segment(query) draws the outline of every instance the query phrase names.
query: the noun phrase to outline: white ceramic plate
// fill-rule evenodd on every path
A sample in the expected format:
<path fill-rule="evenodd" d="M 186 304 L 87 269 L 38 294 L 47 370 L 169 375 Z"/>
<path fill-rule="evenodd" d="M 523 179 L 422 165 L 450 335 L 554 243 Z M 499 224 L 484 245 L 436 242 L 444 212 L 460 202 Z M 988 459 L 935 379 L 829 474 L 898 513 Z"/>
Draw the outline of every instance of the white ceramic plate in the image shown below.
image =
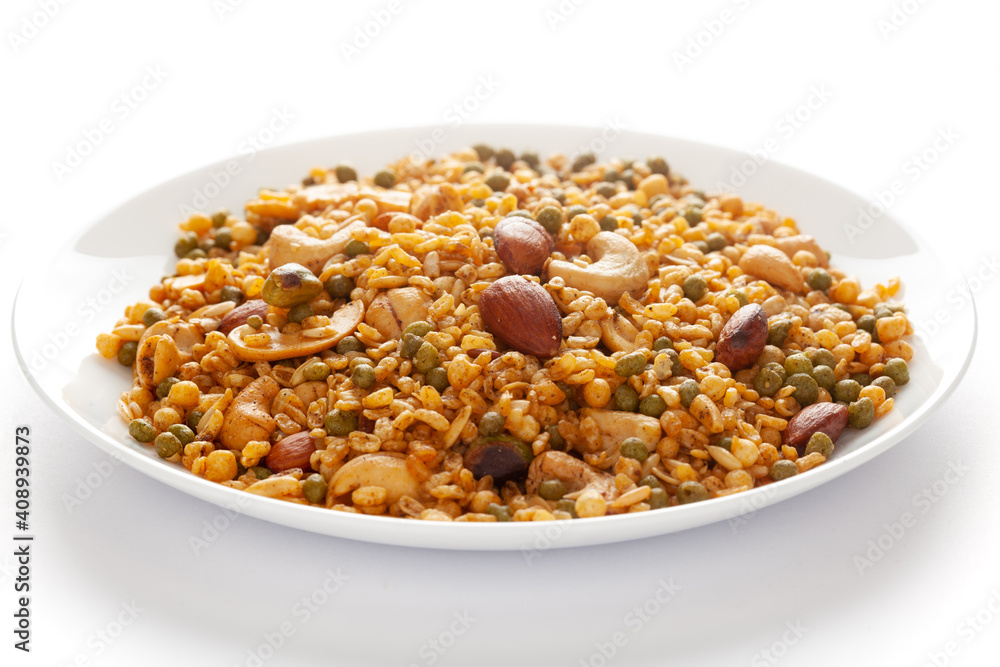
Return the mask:
<path fill-rule="evenodd" d="M 864 463 L 911 434 L 949 394 L 967 369 L 976 336 L 975 308 L 954 309 L 948 301 L 949 293 L 965 284 L 961 272 L 943 262 L 928 245 L 888 215 L 876 215 L 858 227 L 859 208 L 868 209 L 871 203 L 816 177 L 770 161 L 761 166 L 737 151 L 672 138 L 597 128 L 499 125 L 450 128 L 409 128 L 329 138 L 270 149 L 200 168 L 132 198 L 89 226 L 51 260 L 23 282 L 16 298 L 12 328 L 19 363 L 40 396 L 84 437 L 136 469 L 183 492 L 262 519 L 323 534 L 395 545 L 474 550 L 512 550 L 578 546 L 622 541 L 668 533 L 736 517 L 812 489 Z M 901 296 L 914 323 L 931 323 L 939 310 L 948 314 L 948 323 L 919 327 L 910 383 L 897 393 L 895 409 L 867 430 L 845 432 L 831 461 L 808 473 L 743 494 L 659 511 L 568 522 L 487 524 L 424 522 L 346 514 L 258 497 L 206 481 L 158 459 L 152 449 L 131 440 L 117 410 L 117 395 L 131 384 L 129 370 L 100 358 L 93 349 L 97 333 L 108 330 L 125 306 L 145 296 L 149 287 L 172 269 L 172 248 L 187 206 L 210 211 L 225 205 L 236 212 L 260 186 L 280 186 L 297 181 L 313 166 L 352 161 L 363 174 L 407 154 L 430 150 L 436 155 L 481 141 L 546 154 L 557 150 L 570 154 L 586 148 L 605 158 L 662 155 L 696 186 L 710 191 L 731 179 L 735 169 L 751 175 L 736 191 L 746 199 L 760 201 L 794 219 L 832 253 L 834 265 L 860 276 L 866 287 L 898 274 L 905 284 Z"/>

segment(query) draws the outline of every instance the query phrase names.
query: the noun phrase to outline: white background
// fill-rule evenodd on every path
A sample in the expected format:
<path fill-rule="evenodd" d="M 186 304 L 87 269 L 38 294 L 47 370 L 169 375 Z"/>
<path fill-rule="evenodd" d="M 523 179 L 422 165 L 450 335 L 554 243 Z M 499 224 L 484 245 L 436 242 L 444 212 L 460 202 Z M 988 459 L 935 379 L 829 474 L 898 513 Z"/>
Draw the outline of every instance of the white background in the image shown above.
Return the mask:
<path fill-rule="evenodd" d="M 63 502 L 108 456 L 80 439 L 34 396 L 17 367 L 4 325 L 0 482 L 0 633 L 4 665 L 254 664 L 250 655 L 285 623 L 292 632 L 265 665 L 602 664 L 767 665 L 843 665 L 993 665 L 1000 652 L 1000 621 L 986 605 L 1000 606 L 995 384 L 996 281 L 988 268 L 997 247 L 996 175 L 1000 5 L 984 1 L 848 0 L 824 4 L 787 0 L 689 2 L 401 2 L 385 27 L 348 58 L 343 48 L 389 1 L 346 3 L 183 0 L 160 4 L 114 1 L 52 3 L 51 19 L 39 13 L 46 2 L 8 0 L 0 11 L 2 104 L 1 310 L 8 314 L 17 283 L 66 238 L 120 202 L 178 173 L 233 155 L 280 111 L 294 117 L 271 144 L 401 125 L 446 125 L 468 97 L 468 122 L 534 122 L 599 126 L 616 117 L 633 130 L 670 134 L 749 151 L 777 138 L 779 159 L 872 198 L 901 178 L 907 190 L 889 207 L 971 277 L 979 271 L 980 348 L 963 383 L 922 429 L 882 456 L 828 485 L 754 515 L 737 529 L 725 523 L 633 543 L 547 552 L 529 563 L 521 553 L 459 553 L 387 547 L 323 537 L 240 516 L 198 555 L 189 544 L 221 511 L 119 466 L 72 512 Z M 33 432 L 33 652 L 13 651 L 14 562 L 11 556 L 13 430 L 27 424 Z M 54 165 L 108 117 L 111 130 L 80 166 L 60 175 Z M 905 164 L 948 128 L 957 138 L 924 172 L 907 173 Z M 347 580 L 313 613 L 294 606 L 338 570 Z M 118 98 L 144 83 L 148 86 L 126 117 Z M 607 662 L 598 650 L 620 630 L 627 640 Z M 667 605 L 651 604 L 663 580 L 680 588 Z M 898 539 L 885 536 L 906 511 L 917 519 Z M 956 484 L 944 483 L 944 471 L 955 461 L 968 468 Z M 925 507 L 914 497 L 935 485 L 946 492 Z M 811 100 L 793 132 L 784 116 Z M 480 79 L 493 80 L 496 91 L 474 101 Z M 657 612 L 639 624 L 630 611 L 646 604 Z M 857 565 L 866 552 L 881 556 L 868 567 Z M 433 639 L 451 646 L 441 654 L 429 646 Z M 870 551 L 880 537 L 887 552 Z"/>

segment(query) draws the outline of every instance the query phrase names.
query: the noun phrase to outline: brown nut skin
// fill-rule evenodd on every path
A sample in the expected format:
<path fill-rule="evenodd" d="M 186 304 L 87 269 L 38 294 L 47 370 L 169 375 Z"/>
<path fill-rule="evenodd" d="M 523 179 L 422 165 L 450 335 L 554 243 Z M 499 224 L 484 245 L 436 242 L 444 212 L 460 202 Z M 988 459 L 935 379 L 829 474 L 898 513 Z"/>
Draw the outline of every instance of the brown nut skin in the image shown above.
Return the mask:
<path fill-rule="evenodd" d="M 314 441 L 307 430 L 287 436 L 274 444 L 264 460 L 266 467 L 275 473 L 280 473 L 294 468 L 298 468 L 306 471 L 311 471 L 310 460 L 311 455 L 316 449 Z"/>
<path fill-rule="evenodd" d="M 809 440 L 814 433 L 821 432 L 830 437 L 835 443 L 847 425 L 848 421 L 848 408 L 839 403 L 815 403 L 804 408 L 791 419 L 783 433 L 783 444 L 793 446 L 802 454 Z"/>
<path fill-rule="evenodd" d="M 494 243 L 497 254 L 510 271 L 519 274 L 539 275 L 550 256 L 554 242 L 548 232 L 538 223 L 531 219 L 519 216 L 510 216 L 501 220 L 494 228 Z"/>
<path fill-rule="evenodd" d="M 739 308 L 727 322 L 721 330 L 715 352 L 715 360 L 727 366 L 730 370 L 735 371 L 751 366 L 763 350 L 767 343 L 768 331 L 767 315 L 759 304 L 754 303 Z"/>
<path fill-rule="evenodd" d="M 366 433 L 370 434 L 374 433 L 376 421 L 368 418 L 362 413 L 358 413 L 358 419 L 357 430 Z"/>
<path fill-rule="evenodd" d="M 473 474 L 476 480 L 488 475 L 493 478 L 494 484 L 498 486 L 511 479 L 520 480 L 525 477 L 532 459 L 531 449 L 525 443 L 510 436 L 500 435 L 480 439 L 464 454 L 464 464 Z"/>
<path fill-rule="evenodd" d="M 255 314 L 265 320 L 269 305 L 260 299 L 255 299 L 247 301 L 233 309 L 222 318 L 218 327 L 218 331 L 227 335 L 235 328 L 246 324 L 248 318 Z"/>
<path fill-rule="evenodd" d="M 508 346 L 523 353 L 543 358 L 552 357 L 558 353 L 562 336 L 562 321 L 557 307 L 553 299 L 545 289 L 533 281 L 519 275 L 502 277 L 485 289 L 480 296 L 478 306 L 487 330 L 499 338 Z"/>

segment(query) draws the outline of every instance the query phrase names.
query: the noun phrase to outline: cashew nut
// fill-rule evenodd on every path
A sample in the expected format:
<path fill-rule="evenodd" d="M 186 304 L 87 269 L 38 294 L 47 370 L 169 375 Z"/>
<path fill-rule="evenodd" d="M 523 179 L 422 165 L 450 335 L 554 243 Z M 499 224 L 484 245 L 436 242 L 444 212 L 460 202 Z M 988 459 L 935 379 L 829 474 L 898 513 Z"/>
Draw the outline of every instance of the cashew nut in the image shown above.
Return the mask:
<path fill-rule="evenodd" d="M 154 390 L 163 380 L 174 375 L 180 366 L 181 362 L 180 354 L 174 340 L 168 335 L 149 335 L 142 338 L 136 354 L 136 366 L 139 378 L 144 388 Z"/>
<path fill-rule="evenodd" d="M 303 265 L 315 274 L 319 274 L 328 260 L 335 255 L 343 252 L 347 244 L 352 238 L 352 232 L 366 227 L 364 220 L 356 219 L 346 224 L 327 239 L 319 239 L 308 235 L 293 225 L 280 225 L 275 227 L 264 247 L 268 250 L 269 266 L 271 270 L 292 262 Z"/>
<path fill-rule="evenodd" d="M 567 261 L 555 260 L 550 262 L 547 269 L 549 278 L 559 276 L 571 287 L 590 292 L 610 303 L 617 303 L 625 291 L 637 297 L 645 290 L 650 276 L 649 269 L 636 246 L 622 235 L 612 232 L 599 232 L 587 243 L 586 250 L 593 263 L 585 268 Z"/>
<path fill-rule="evenodd" d="M 378 188 L 374 189 L 365 187 L 361 189 L 360 196 L 371 199 L 376 203 L 379 214 L 394 212 L 398 212 L 405 213 L 409 211 L 412 203 L 413 193 L 403 190 Z"/>
<path fill-rule="evenodd" d="M 362 301 L 353 301 L 340 308 L 330 316 L 331 324 L 321 329 L 305 330 L 293 333 L 282 333 L 276 328 L 270 325 L 265 325 L 258 331 L 248 325 L 244 325 L 234 328 L 229 334 L 228 343 L 233 353 L 242 361 L 274 361 L 312 355 L 333 347 L 356 328 L 361 321 L 364 313 L 364 307 Z M 244 340 L 245 336 L 266 334 L 270 338 L 265 342 L 249 345 Z"/>
<path fill-rule="evenodd" d="M 632 353 L 636 348 L 635 339 L 639 332 L 630 320 L 614 311 L 612 316 L 601 320 L 600 325 L 602 333 L 602 340 L 612 352 L 619 352 Z"/>
<path fill-rule="evenodd" d="M 195 345 L 203 343 L 205 336 L 205 330 L 200 324 L 193 322 L 166 320 L 161 320 L 146 329 L 140 340 L 140 346 L 145 338 L 155 335 L 165 335 L 173 339 L 179 353 L 181 364 L 193 360 L 193 349 Z"/>
<path fill-rule="evenodd" d="M 331 492 L 335 497 L 345 495 L 362 486 L 380 486 L 387 491 L 386 503 L 392 504 L 404 496 L 417 497 L 419 490 L 419 483 L 409 471 L 404 458 L 390 453 L 364 454 L 347 462 L 335 472 L 330 481 Z"/>
<path fill-rule="evenodd" d="M 303 208 L 310 211 L 319 211 L 331 206 L 339 206 L 349 201 L 356 201 L 359 196 L 359 186 L 355 181 L 345 183 L 322 183 L 303 188 L 297 199 L 301 200 Z"/>
<path fill-rule="evenodd" d="M 270 413 L 271 404 L 280 390 L 278 383 L 269 376 L 262 376 L 253 381 L 236 396 L 225 411 L 220 437 L 220 442 L 228 449 L 242 450 L 249 441 L 267 441 L 275 428 L 275 422 Z"/>
<path fill-rule="evenodd" d="M 828 320 L 835 324 L 840 322 L 851 321 L 852 318 L 850 313 L 832 304 L 815 304 L 810 310 L 808 318 L 808 322 L 809 326 L 812 330 L 817 332 L 825 328 L 825 321 Z"/>
<path fill-rule="evenodd" d="M 257 495 L 275 499 L 297 502 L 304 502 L 301 484 L 295 477 L 284 475 L 274 475 L 263 480 L 257 482 L 246 488 L 247 492 Z"/>
<path fill-rule="evenodd" d="M 799 294 L 803 292 L 803 278 L 801 273 L 785 253 L 778 249 L 767 245 L 754 245 L 747 249 L 739 260 L 739 267 L 743 272 L 756 278 L 764 280 L 774 286 Z"/>
<path fill-rule="evenodd" d="M 412 202 L 412 215 L 425 221 L 448 210 L 462 210 L 463 204 L 461 196 L 452 184 L 448 183 L 429 186 L 420 189 L 414 196 Z"/>
<path fill-rule="evenodd" d="M 793 236 L 776 238 L 775 242 L 778 248 L 788 256 L 793 257 L 795 253 L 801 250 L 808 251 L 816 257 L 820 266 L 824 267 L 828 266 L 828 260 L 826 251 L 822 249 L 813 237 L 809 235 L 800 234 Z"/>
<path fill-rule="evenodd" d="M 597 470 L 583 461 L 563 452 L 550 450 L 536 456 L 529 467 L 526 483 L 526 489 L 529 494 L 537 493 L 539 485 L 544 481 L 554 479 L 561 480 L 570 494 L 589 489 L 596 491 L 606 499 L 611 500 L 617 492 L 612 475 Z"/>
<path fill-rule="evenodd" d="M 378 330 L 380 334 L 388 340 L 397 340 L 401 338 L 403 330 L 413 322 L 426 320 L 429 306 L 432 302 L 431 298 L 421 289 L 413 287 L 405 287 L 391 289 L 375 298 L 368 308 L 365 320 L 367 324 Z"/>
<path fill-rule="evenodd" d="M 327 382 L 322 381 L 307 381 L 297 385 L 294 388 L 295 393 L 304 405 L 310 405 L 314 402 L 326 396 L 328 388 Z"/>
<path fill-rule="evenodd" d="M 613 462 L 617 460 L 618 454 L 618 448 L 622 441 L 630 437 L 636 437 L 643 441 L 650 451 L 654 451 L 661 436 L 661 427 L 658 419 L 637 413 L 591 408 L 583 408 L 580 412 L 581 420 L 589 416 L 594 419 L 600 429 L 600 448 L 608 453 L 608 460 Z"/>

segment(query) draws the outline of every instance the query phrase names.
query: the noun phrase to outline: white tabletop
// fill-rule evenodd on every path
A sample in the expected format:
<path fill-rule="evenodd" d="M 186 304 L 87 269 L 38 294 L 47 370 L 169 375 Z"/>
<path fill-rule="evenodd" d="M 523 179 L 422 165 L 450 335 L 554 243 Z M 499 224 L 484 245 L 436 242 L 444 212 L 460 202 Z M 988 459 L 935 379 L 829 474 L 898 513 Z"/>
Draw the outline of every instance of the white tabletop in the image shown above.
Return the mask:
<path fill-rule="evenodd" d="M 873 461 L 825 486 L 745 518 L 626 544 L 542 552 L 468 553 L 387 547 L 316 535 L 221 511 L 119 465 L 75 434 L 33 394 L 15 362 L 4 325 L 0 483 L 0 606 L 3 665 L 290 665 L 651 664 L 717 665 L 986 665 L 1000 656 L 1000 536 L 990 519 L 1000 507 L 996 470 L 992 342 L 998 321 L 996 178 L 1000 5 L 983 1 L 849 0 L 833 4 L 745 0 L 704 3 L 559 0 L 486 3 L 393 0 L 347 3 L 182 0 L 174 2 L 11 0 L 2 7 L 0 56 L 3 207 L 0 222 L 1 310 L 9 314 L 15 285 L 66 237 L 130 196 L 191 168 L 261 146 L 399 125 L 512 122 L 623 126 L 767 153 L 873 199 L 892 197 L 890 212 L 928 238 L 969 276 L 979 311 L 981 348 L 957 391 L 915 434 Z M 31 654 L 15 650 L 14 461 L 14 428 L 27 425 L 32 434 Z M 959 292 L 950 308 L 973 307 Z"/>

